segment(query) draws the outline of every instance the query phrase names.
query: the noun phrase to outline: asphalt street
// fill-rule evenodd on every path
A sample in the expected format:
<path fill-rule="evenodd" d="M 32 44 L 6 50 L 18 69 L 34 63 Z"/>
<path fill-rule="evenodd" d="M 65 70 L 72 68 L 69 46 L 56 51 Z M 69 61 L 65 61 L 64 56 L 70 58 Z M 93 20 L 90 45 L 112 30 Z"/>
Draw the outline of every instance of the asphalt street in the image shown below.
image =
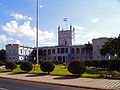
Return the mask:
<path fill-rule="evenodd" d="M 4 79 L 0 78 L 0 90 L 91 90 L 89 89 L 79 88 L 69 87 L 61 86 L 53 85 L 45 84 L 37 83 L 22 81 L 16 80 Z"/>

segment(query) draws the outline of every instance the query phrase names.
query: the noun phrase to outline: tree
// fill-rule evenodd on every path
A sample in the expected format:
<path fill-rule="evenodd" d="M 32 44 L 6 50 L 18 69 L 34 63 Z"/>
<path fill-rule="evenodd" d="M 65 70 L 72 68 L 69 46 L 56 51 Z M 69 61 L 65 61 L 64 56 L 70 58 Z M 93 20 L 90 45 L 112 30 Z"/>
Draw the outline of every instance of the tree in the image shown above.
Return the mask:
<path fill-rule="evenodd" d="M 90 67 L 91 65 L 92 67 L 92 61 L 91 60 L 88 60 L 84 61 L 86 66 Z"/>
<path fill-rule="evenodd" d="M 1 60 L 0 62 L 0 66 L 3 66 L 3 64 Z"/>
<path fill-rule="evenodd" d="M 54 71 L 55 65 L 52 61 L 43 61 L 40 66 L 40 69 L 44 72 L 48 72 L 49 75 L 51 71 L 52 73 L 53 69 Z"/>
<path fill-rule="evenodd" d="M 120 72 L 120 60 L 114 59 L 112 60 L 110 60 L 110 71 L 114 71 L 115 70 Z"/>
<path fill-rule="evenodd" d="M 105 60 L 101 60 L 100 63 L 100 67 L 103 69 L 107 68 L 108 70 L 109 66 L 109 61 Z"/>
<path fill-rule="evenodd" d="M 17 64 L 14 62 L 9 61 L 9 62 L 6 63 L 5 66 L 6 69 L 10 69 L 12 72 L 12 70 L 17 68 Z"/>
<path fill-rule="evenodd" d="M 6 57 L 5 54 L 6 56 L 6 51 L 3 49 L 1 49 L 0 52 L 0 61 L 5 62 Z"/>
<path fill-rule="evenodd" d="M 82 61 L 76 60 L 75 60 L 71 62 L 70 63 L 68 66 L 68 71 L 72 73 L 73 74 L 77 74 L 78 76 L 82 76 L 80 75 L 84 73 L 86 69 L 85 65 Z"/>
<path fill-rule="evenodd" d="M 39 60 L 40 62 L 40 58 L 41 60 L 44 56 L 45 58 L 46 53 L 45 55 L 45 50 L 42 50 L 40 47 L 38 50 L 38 54 Z M 36 57 L 36 47 L 33 51 L 34 57 Z M 35 62 L 37 61 L 32 61 Z"/>
<path fill-rule="evenodd" d="M 106 41 L 102 47 L 102 48 L 99 49 L 101 55 L 106 56 L 108 54 L 112 55 L 113 56 L 120 57 L 120 36 L 119 34 L 118 38 L 110 38 Z"/>
<path fill-rule="evenodd" d="M 100 65 L 100 61 L 98 60 L 92 60 L 92 66 L 96 67 L 97 69 Z"/>
<path fill-rule="evenodd" d="M 20 69 L 27 72 L 31 71 L 33 68 L 33 66 L 31 62 L 27 61 L 23 62 L 20 66 Z"/>
<path fill-rule="evenodd" d="M 90 56 L 88 56 L 90 61 L 91 59 L 92 61 L 92 57 L 93 45 L 92 44 L 88 42 L 89 43 L 84 45 L 86 46 L 82 49 L 85 51 L 86 56 L 86 60 L 88 60 L 87 57 L 88 54 Z"/>

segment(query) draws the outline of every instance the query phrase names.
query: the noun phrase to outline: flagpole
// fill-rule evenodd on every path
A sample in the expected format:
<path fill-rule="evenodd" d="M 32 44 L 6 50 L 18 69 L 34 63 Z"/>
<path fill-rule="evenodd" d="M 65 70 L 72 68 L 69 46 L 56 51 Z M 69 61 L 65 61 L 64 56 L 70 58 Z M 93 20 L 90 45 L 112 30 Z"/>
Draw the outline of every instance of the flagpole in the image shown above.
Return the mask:
<path fill-rule="evenodd" d="M 37 19 L 36 32 L 36 57 L 37 65 L 39 63 L 38 58 L 38 0 L 37 1 L 37 18 L 35 19 Z"/>

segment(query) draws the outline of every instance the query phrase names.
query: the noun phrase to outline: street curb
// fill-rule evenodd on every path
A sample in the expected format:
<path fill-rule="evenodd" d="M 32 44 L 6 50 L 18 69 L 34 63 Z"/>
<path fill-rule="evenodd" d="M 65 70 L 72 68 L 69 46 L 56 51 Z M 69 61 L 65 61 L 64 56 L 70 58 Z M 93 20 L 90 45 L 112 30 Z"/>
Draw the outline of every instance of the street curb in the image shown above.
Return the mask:
<path fill-rule="evenodd" d="M 115 89 L 110 89 L 106 88 L 108 89 L 104 88 L 100 88 L 92 87 L 82 86 L 72 85 L 60 84 L 47 82 L 36 81 L 28 80 L 21 79 L 13 78 L 4 77 L 0 77 L 0 78 L 7 79 L 17 80 L 29 82 L 39 83 L 46 84 L 54 85 L 65 86 L 70 87 L 83 88 L 89 89 L 102 90 L 117 90 Z"/>

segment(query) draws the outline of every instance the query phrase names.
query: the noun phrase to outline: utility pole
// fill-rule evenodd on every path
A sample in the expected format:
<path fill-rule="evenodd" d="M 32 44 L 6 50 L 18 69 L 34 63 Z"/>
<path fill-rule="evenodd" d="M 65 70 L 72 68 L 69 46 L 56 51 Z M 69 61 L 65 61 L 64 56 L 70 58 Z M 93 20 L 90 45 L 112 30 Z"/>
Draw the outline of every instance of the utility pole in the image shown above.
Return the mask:
<path fill-rule="evenodd" d="M 39 63 L 38 58 L 38 0 L 37 1 L 37 18 L 35 19 L 37 19 L 36 32 L 36 55 L 37 65 Z"/>

